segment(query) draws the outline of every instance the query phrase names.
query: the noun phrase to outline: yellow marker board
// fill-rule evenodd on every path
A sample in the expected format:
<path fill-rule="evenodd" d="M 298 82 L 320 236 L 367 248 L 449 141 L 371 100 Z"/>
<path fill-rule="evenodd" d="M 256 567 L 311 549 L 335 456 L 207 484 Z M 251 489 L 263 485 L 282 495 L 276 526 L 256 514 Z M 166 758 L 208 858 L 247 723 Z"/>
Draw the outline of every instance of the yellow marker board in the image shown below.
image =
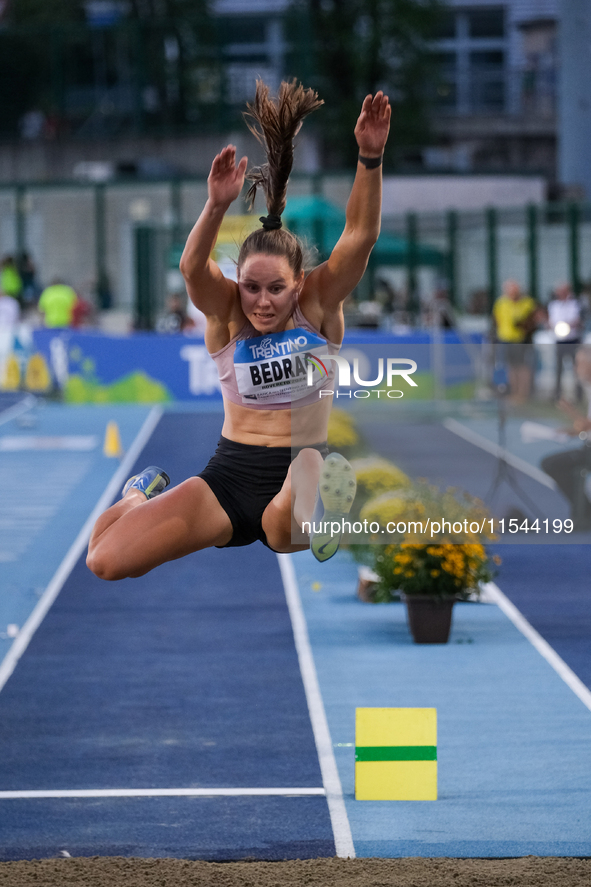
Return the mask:
<path fill-rule="evenodd" d="M 437 800 L 437 731 L 436 708 L 356 708 L 356 731 L 355 796 L 357 800 Z"/>

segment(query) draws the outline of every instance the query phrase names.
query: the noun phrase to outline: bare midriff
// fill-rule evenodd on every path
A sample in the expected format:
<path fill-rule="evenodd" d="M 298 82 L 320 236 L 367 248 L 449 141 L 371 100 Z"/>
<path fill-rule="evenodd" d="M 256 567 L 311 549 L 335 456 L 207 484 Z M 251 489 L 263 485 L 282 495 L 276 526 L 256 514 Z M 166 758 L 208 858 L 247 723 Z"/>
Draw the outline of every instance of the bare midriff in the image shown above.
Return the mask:
<path fill-rule="evenodd" d="M 230 440 L 250 445 L 273 447 L 300 447 L 324 442 L 327 438 L 328 421 L 333 397 L 324 397 L 319 402 L 299 408 L 280 410 L 261 410 L 239 405 L 224 399 L 225 417 L 221 435 Z"/>

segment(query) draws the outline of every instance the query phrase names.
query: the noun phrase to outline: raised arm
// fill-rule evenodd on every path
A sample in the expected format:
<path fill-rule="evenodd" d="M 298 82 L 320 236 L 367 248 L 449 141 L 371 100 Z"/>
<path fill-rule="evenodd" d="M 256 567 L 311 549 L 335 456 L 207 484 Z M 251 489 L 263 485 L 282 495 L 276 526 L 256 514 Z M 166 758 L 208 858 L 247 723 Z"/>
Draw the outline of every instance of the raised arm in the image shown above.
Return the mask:
<path fill-rule="evenodd" d="M 225 278 L 211 256 L 224 216 L 230 205 L 239 195 L 243 187 L 247 163 L 246 156 L 236 165 L 236 148 L 231 145 L 223 149 L 214 159 L 208 179 L 208 200 L 188 238 L 180 262 L 180 269 L 186 282 L 188 293 L 193 303 L 209 318 L 229 321 L 231 311 L 236 299 L 236 284 Z"/>
<path fill-rule="evenodd" d="M 347 204 L 345 229 L 327 261 L 310 273 L 304 290 L 302 304 L 304 309 L 306 297 L 312 303 L 316 301 L 319 308 L 324 312 L 334 312 L 360 281 L 366 268 L 369 257 L 380 231 L 382 188 L 382 171 L 381 160 L 389 133 L 391 110 L 388 97 L 379 91 L 373 98 L 370 94 L 366 97 L 354 132 L 359 149 L 359 157 L 354 184 Z"/>

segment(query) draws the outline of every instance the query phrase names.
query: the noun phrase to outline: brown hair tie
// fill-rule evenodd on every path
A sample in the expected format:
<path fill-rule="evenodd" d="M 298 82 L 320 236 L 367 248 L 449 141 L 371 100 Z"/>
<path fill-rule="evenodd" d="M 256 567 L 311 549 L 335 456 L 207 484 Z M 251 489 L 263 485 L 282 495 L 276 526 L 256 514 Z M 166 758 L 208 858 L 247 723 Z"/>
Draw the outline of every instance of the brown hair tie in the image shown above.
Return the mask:
<path fill-rule="evenodd" d="M 276 230 L 282 228 L 282 223 L 281 216 L 274 214 L 269 213 L 266 217 L 259 217 L 262 224 L 264 230 Z"/>

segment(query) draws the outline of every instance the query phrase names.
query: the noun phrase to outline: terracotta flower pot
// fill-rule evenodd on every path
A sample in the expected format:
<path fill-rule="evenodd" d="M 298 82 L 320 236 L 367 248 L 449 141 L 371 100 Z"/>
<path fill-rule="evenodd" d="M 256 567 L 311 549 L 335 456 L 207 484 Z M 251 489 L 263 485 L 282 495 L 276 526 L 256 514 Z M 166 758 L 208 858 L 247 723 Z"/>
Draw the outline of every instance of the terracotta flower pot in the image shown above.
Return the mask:
<path fill-rule="evenodd" d="M 448 642 L 451 627 L 453 606 L 455 602 L 455 598 L 440 597 L 431 595 L 403 595 L 407 610 L 408 624 L 415 643 L 431 644 L 442 644 Z"/>

